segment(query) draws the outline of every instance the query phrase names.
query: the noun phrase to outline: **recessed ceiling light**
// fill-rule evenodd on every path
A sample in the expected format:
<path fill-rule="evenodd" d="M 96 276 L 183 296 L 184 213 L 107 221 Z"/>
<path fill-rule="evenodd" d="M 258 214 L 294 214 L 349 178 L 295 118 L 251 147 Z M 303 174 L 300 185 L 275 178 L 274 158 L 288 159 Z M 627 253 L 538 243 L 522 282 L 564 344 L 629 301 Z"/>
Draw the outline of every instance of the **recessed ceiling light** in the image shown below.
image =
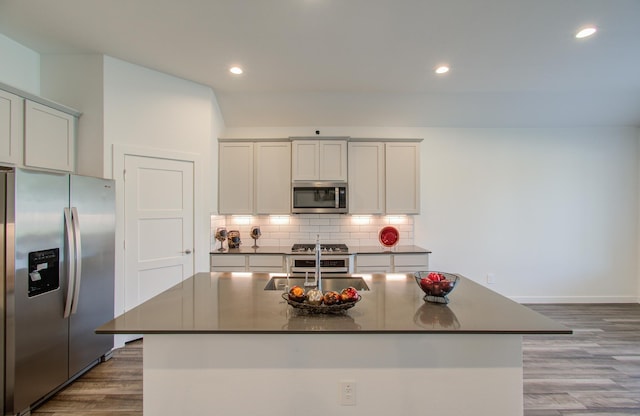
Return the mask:
<path fill-rule="evenodd" d="M 449 66 L 445 65 L 441 65 L 436 68 L 435 71 L 436 74 L 444 74 L 448 72 L 449 72 L 450 69 Z"/>
<path fill-rule="evenodd" d="M 235 67 L 231 67 L 229 70 L 232 74 L 239 75 L 241 75 L 243 73 L 243 69 L 237 66 L 233 66 Z"/>
<path fill-rule="evenodd" d="M 593 26 L 588 26 L 590 27 L 585 27 L 580 30 L 576 33 L 575 37 L 579 39 L 588 37 L 596 33 L 597 29 L 597 28 Z"/>

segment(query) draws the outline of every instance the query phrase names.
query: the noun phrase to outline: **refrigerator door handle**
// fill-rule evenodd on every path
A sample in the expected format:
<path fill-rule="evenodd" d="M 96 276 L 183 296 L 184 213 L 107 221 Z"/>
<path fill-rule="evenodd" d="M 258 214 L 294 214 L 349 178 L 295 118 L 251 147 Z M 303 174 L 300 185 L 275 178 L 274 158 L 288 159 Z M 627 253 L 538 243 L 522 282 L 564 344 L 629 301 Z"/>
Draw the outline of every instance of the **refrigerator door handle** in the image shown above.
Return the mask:
<path fill-rule="evenodd" d="M 70 315 L 73 301 L 75 285 L 75 242 L 74 244 L 75 236 L 73 230 L 71 210 L 67 207 L 64 207 L 64 214 L 67 242 L 67 250 L 69 258 L 68 260 L 67 281 L 67 293 L 65 303 L 64 318 L 68 318 Z"/>
<path fill-rule="evenodd" d="M 71 314 L 75 314 L 77 310 L 79 301 L 80 289 L 82 273 L 81 233 L 80 232 L 79 215 L 76 207 L 72 207 L 71 209 L 73 225 L 75 245 L 75 285 Z"/>

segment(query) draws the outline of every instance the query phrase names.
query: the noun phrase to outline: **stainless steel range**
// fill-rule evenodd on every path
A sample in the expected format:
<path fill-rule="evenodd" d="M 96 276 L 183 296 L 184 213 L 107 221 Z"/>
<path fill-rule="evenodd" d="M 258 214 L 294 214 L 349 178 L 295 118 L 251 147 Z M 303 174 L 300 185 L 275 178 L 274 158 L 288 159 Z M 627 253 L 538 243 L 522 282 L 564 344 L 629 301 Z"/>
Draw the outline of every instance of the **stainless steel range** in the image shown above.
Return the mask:
<path fill-rule="evenodd" d="M 322 274 L 341 274 L 352 273 L 353 269 L 353 257 L 349 252 L 348 247 L 344 244 L 322 244 L 321 249 L 320 270 Z M 316 267 L 315 244 L 294 244 L 291 249 L 292 255 L 290 272 L 296 274 L 315 273 Z"/>

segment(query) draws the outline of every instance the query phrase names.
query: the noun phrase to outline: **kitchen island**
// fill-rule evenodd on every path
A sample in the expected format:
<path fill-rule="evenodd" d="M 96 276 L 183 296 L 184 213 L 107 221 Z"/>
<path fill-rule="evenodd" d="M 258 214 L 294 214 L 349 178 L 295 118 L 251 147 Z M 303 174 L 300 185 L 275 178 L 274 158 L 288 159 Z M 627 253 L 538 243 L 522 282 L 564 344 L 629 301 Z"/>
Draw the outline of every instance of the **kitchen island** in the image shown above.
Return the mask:
<path fill-rule="evenodd" d="M 521 340 L 523 334 L 568 334 L 569 329 L 464 277 L 451 295 L 449 305 L 425 303 L 412 274 L 376 274 L 364 276 L 370 290 L 361 292 L 362 300 L 343 315 L 305 315 L 291 308 L 281 297 L 281 292 L 264 290 L 271 275 L 258 273 L 199 273 L 99 328 L 97 333 L 120 334 L 144 334 L 144 411 L 146 415 L 169 414 L 201 415 L 204 408 L 223 415 L 290 415 L 306 413 L 312 415 L 351 415 L 414 414 L 515 416 L 523 413 Z"/>

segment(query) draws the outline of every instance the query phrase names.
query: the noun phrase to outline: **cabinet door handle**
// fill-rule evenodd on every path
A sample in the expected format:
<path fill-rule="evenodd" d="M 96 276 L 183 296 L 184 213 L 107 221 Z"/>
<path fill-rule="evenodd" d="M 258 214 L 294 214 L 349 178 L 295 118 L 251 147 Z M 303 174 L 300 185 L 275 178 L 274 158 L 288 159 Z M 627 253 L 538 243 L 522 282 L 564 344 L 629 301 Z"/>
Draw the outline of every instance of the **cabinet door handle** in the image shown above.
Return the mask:
<path fill-rule="evenodd" d="M 192 251 L 190 249 L 186 249 L 184 252 L 184 254 L 191 254 Z"/>

